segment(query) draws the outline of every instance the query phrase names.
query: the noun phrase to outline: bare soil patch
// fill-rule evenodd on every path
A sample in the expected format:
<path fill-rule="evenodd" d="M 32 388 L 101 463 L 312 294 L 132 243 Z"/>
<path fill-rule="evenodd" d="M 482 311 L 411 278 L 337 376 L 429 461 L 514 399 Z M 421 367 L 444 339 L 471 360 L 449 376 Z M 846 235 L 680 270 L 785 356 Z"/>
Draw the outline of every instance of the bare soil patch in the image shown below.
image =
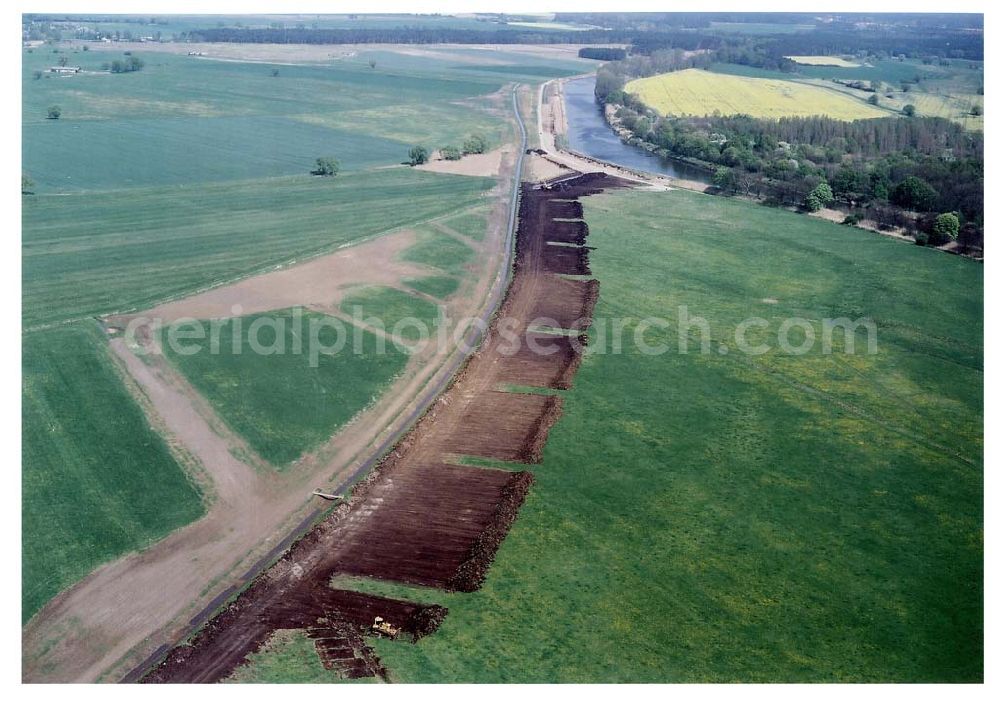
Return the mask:
<path fill-rule="evenodd" d="M 499 174 L 502 155 L 502 149 L 497 149 L 486 153 L 465 155 L 459 160 L 436 159 L 415 168 L 419 170 L 430 172 L 454 174 L 466 176 L 495 176 Z"/>
<path fill-rule="evenodd" d="M 332 566 L 333 572 L 456 590 L 454 579 L 462 567 L 473 558 L 482 538 L 494 535 L 497 507 L 513 488 L 521 488 L 520 475 L 503 471 L 448 464 L 398 467 L 391 475 L 385 475 L 371 488 L 356 517 L 346 521 L 329 554 L 336 558 Z"/>
<path fill-rule="evenodd" d="M 501 381 L 510 384 L 557 389 L 567 389 L 571 387 L 573 376 L 580 363 L 582 351 L 586 344 L 584 335 L 569 336 L 565 335 L 532 333 L 533 347 L 523 346 L 517 351 L 503 358 L 498 376 Z"/>
<path fill-rule="evenodd" d="M 553 221 L 546 231 L 547 240 L 551 241 L 571 243 L 579 245 L 583 245 L 586 241 L 589 231 L 587 224 L 582 221 Z"/>
<path fill-rule="evenodd" d="M 599 282 L 595 280 L 572 280 L 553 275 L 549 275 L 539 279 L 536 300 L 528 313 L 527 324 L 543 319 L 553 320 L 557 328 L 568 330 L 584 330 L 589 326 L 599 291 Z"/>
<path fill-rule="evenodd" d="M 582 205 L 576 200 L 548 200 L 546 203 L 546 217 L 554 219 L 581 219 L 583 215 Z"/>
<path fill-rule="evenodd" d="M 564 246 L 549 243 L 544 250 L 543 259 L 544 269 L 549 272 L 570 275 L 591 275 L 589 264 L 589 249 L 584 247 Z"/>
<path fill-rule="evenodd" d="M 425 276 L 431 270 L 399 259 L 399 254 L 416 242 L 416 236 L 412 230 L 402 230 L 301 263 L 294 263 L 281 268 L 158 306 L 146 311 L 113 319 L 123 324 L 136 317 L 159 318 L 166 322 L 185 317 L 204 319 L 232 317 L 236 313 L 246 315 L 302 306 L 323 310 L 339 304 L 345 292 L 351 287 L 362 284 L 399 287 L 404 279 Z"/>
<path fill-rule="evenodd" d="M 480 393 L 466 409 L 462 424 L 448 432 L 446 439 L 442 446 L 445 452 L 491 458 L 513 462 L 536 463 L 541 461 L 541 454 L 549 429 L 560 415 L 562 399 L 553 396 L 507 393 L 489 391 Z"/>

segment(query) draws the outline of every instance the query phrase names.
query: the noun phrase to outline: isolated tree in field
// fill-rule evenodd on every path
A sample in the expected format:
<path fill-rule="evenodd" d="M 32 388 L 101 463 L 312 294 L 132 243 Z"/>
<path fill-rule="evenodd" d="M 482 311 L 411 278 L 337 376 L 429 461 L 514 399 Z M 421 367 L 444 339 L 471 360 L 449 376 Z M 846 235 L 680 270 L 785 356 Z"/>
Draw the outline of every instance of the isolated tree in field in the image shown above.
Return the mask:
<path fill-rule="evenodd" d="M 374 59 L 370 59 L 368 63 L 371 69 L 375 69 L 377 64 L 376 60 Z"/>
<path fill-rule="evenodd" d="M 334 157 L 321 157 L 316 159 L 316 166 L 312 173 L 312 174 L 320 176 L 336 176 L 339 172 L 339 163 Z"/>
<path fill-rule="evenodd" d="M 833 200 L 833 193 L 829 184 L 822 182 L 815 187 L 807 196 L 805 200 L 805 208 L 812 213 L 818 211 Z"/>
<path fill-rule="evenodd" d="M 970 111 L 970 115 L 975 116 L 983 116 L 983 108 L 981 104 L 976 104 L 971 107 Z"/>
<path fill-rule="evenodd" d="M 933 233 L 937 240 L 942 243 L 957 240 L 959 232 L 961 226 L 959 217 L 955 212 L 941 213 L 935 220 L 933 228 Z"/>
<path fill-rule="evenodd" d="M 279 75 L 279 70 L 277 69 L 273 69 L 271 73 L 271 76 L 274 77 L 278 77 Z"/>
<path fill-rule="evenodd" d="M 879 100 L 878 96 L 873 94 L 873 95 L 868 98 L 867 101 L 869 104 L 875 106 L 879 105 Z"/>
<path fill-rule="evenodd" d="M 462 152 L 458 147 L 449 145 L 441 148 L 440 153 L 441 157 L 446 160 L 459 160 L 462 156 Z"/>
<path fill-rule="evenodd" d="M 419 144 L 411 148 L 409 152 L 409 164 L 412 166 L 423 164 L 427 162 L 429 155 L 427 149 Z"/>
<path fill-rule="evenodd" d="M 905 116 L 910 117 L 914 117 L 916 113 L 916 107 L 912 104 L 908 104 L 903 107 L 902 111 Z"/>
<path fill-rule="evenodd" d="M 36 80 L 40 80 L 42 77 L 43 73 L 37 70 L 33 72 L 33 79 Z"/>
<path fill-rule="evenodd" d="M 21 186 L 21 194 L 33 194 L 32 190 L 35 185 L 33 181 L 26 175 L 22 175 Z"/>
<path fill-rule="evenodd" d="M 938 194 L 934 188 L 924 180 L 916 176 L 910 176 L 895 186 L 890 193 L 890 201 L 897 206 L 918 211 L 929 211 L 935 208 L 938 198 Z"/>
<path fill-rule="evenodd" d="M 482 154 L 486 148 L 486 141 L 481 135 L 473 134 L 463 143 L 463 152 L 467 154 Z"/>
<path fill-rule="evenodd" d="M 59 119 L 61 115 L 61 108 L 56 105 L 52 105 L 47 110 L 47 115 L 48 119 L 55 120 Z"/>

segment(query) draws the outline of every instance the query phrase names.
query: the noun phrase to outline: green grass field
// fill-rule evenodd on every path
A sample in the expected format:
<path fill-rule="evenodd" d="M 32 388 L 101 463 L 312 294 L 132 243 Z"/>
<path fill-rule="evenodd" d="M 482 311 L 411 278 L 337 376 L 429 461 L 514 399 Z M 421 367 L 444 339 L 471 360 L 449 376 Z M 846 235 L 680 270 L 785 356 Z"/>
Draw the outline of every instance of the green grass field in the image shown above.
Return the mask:
<path fill-rule="evenodd" d="M 622 354 L 588 354 L 566 398 L 565 414 L 551 432 L 535 484 L 481 591 L 466 595 L 390 587 L 390 594 L 446 604 L 451 611 L 439 632 L 414 645 L 377 640 L 377 649 L 396 681 L 633 681 L 824 681 L 981 682 L 983 643 L 983 272 L 981 264 L 795 214 L 679 190 L 666 193 L 620 192 L 585 199 L 594 274 L 602 282 L 597 318 L 657 316 L 667 319 L 668 354 L 643 356 L 626 335 Z M 732 344 L 736 323 L 754 315 L 772 323 L 758 338 L 773 345 L 782 318 L 872 317 L 878 324 L 878 353 L 794 356 L 775 351 L 760 357 L 717 353 L 718 344 Z M 710 321 L 713 354 L 677 354 L 678 306 Z M 386 585 L 360 582 L 351 586 L 385 591 Z"/>
<path fill-rule="evenodd" d="M 289 175 L 308 175 L 318 156 L 335 154 L 343 170 L 356 170 L 381 165 L 399 164 L 406 160 L 409 144 L 277 116 L 229 116 L 209 118 L 151 118 L 108 121 L 97 120 L 74 122 L 59 120 L 25 126 L 23 137 L 25 166 L 31 177 L 45 191 L 68 192 L 244 180 Z M 198 159 L 192 159 L 192 150 L 199 153 Z"/>
<path fill-rule="evenodd" d="M 151 543 L 201 515 L 203 506 L 200 494 L 170 453 L 162 439 L 150 428 L 144 414 L 125 388 L 110 359 L 102 333 L 91 322 L 24 335 L 22 342 L 22 621 L 26 620 L 60 591 L 84 577 L 93 567 Z"/>
<path fill-rule="evenodd" d="M 494 180 L 441 175 L 402 168 L 340 175 L 335 178 L 304 177 L 142 190 L 120 190 L 64 196 L 38 195 L 23 199 L 23 325 L 32 326 L 149 306 L 211 284 L 228 281 L 278 264 L 325 251 L 409 224 L 477 204 Z"/>
<path fill-rule="evenodd" d="M 487 216 L 488 210 L 486 207 L 473 210 L 470 210 L 444 220 L 441 223 L 473 240 L 480 241 L 485 237 L 487 230 Z"/>
<path fill-rule="evenodd" d="M 467 266 L 475 254 L 471 247 L 459 240 L 428 226 L 417 229 L 418 241 L 400 254 L 401 259 L 438 269 L 444 273 L 455 276 L 460 276 L 466 273 Z"/>
<path fill-rule="evenodd" d="M 167 356 L 182 373 L 207 398 L 224 421 L 266 460 L 279 468 L 299 458 L 301 454 L 324 442 L 340 427 L 373 402 L 406 364 L 407 355 L 389 342 L 377 347 L 376 334 L 344 324 L 342 333 L 330 326 L 320 328 L 324 316 L 304 309 L 298 330 L 290 310 L 225 320 L 218 324 L 218 352 L 205 345 L 192 355 L 164 346 Z M 328 354 L 313 345 L 314 341 L 325 347 L 342 346 L 338 353 Z M 211 332 L 211 322 L 202 322 L 203 332 Z"/>
<path fill-rule="evenodd" d="M 58 55 L 46 46 L 23 54 L 23 170 L 36 182 L 38 192 L 61 192 L 118 187 L 192 183 L 306 174 L 317 156 L 335 155 L 345 170 L 401 163 L 414 142 L 431 148 L 460 143 L 471 133 L 483 134 L 491 145 L 499 144 L 508 130 L 501 115 L 480 97 L 497 92 L 508 81 L 534 82 L 580 72 L 587 63 L 474 50 L 436 58 L 407 56 L 391 52 L 362 52 L 349 60 L 295 65 L 213 60 L 142 50 L 134 52 L 147 63 L 141 72 L 113 75 L 102 72 L 101 65 L 122 56 L 120 50 L 99 46 L 88 52 L 65 49 Z M 46 72 L 62 57 L 85 73 L 61 77 Z M 63 110 L 59 120 L 47 120 L 47 109 L 56 104 Z"/>
<path fill-rule="evenodd" d="M 745 114 L 761 118 L 776 118 L 787 116 L 825 115 L 843 120 L 883 117 L 890 114 L 883 109 L 869 105 L 863 101 L 822 87 L 812 86 L 790 81 L 719 74 L 697 69 L 688 69 L 630 81 L 625 87 L 626 91 L 637 96 L 647 105 L 664 115 L 712 115 L 717 111 L 722 115 Z"/>
<path fill-rule="evenodd" d="M 437 299 L 446 299 L 457 291 L 460 285 L 460 279 L 449 276 L 427 276 L 425 277 L 409 279 L 402 281 L 405 285 Z"/>
<path fill-rule="evenodd" d="M 341 302 L 341 309 L 350 316 L 359 320 L 370 320 L 374 317 L 382 326 L 372 325 L 388 333 L 392 333 L 403 320 L 417 320 L 428 328 L 428 335 L 434 331 L 439 312 L 438 306 L 431 301 L 394 288 L 378 286 L 365 286 L 350 291 Z M 412 326 L 402 327 L 400 335 L 407 338 L 416 337 L 416 332 Z"/>

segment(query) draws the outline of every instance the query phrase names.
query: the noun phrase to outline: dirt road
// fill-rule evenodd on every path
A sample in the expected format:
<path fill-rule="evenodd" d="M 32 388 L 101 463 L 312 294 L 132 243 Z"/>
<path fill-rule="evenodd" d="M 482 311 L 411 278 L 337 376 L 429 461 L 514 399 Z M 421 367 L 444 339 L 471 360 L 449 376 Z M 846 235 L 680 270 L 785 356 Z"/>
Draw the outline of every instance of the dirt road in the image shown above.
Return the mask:
<path fill-rule="evenodd" d="M 178 530 L 150 548 L 104 565 L 50 602 L 22 630 L 22 679 L 27 682 L 83 682 L 117 680 L 161 645 L 179 641 L 210 599 L 252 578 L 275 545 L 326 505 L 309 494 L 317 486 L 334 487 L 353 477 L 402 432 L 445 385 L 466 355 L 455 347 L 428 350 L 422 358 L 412 360 L 407 371 L 378 402 L 330 439 L 322 448 L 279 473 L 266 467 L 211 411 L 210 406 L 158 355 L 139 358 L 117 339 L 112 349 L 148 400 L 153 420 L 173 443 L 186 448 L 210 482 L 210 509 L 200 521 Z M 519 146 L 508 145 L 503 156 L 500 182 L 477 263 L 483 275 L 449 304 L 453 319 L 486 313 L 498 302 L 506 283 L 508 226 L 513 220 L 512 200 L 523 153 Z M 164 305 L 158 313 L 169 317 L 214 312 L 213 308 L 228 306 L 238 284 L 196 296 L 183 306 Z M 292 296 L 307 305 L 314 299 L 306 294 Z M 261 287 L 261 280 L 251 279 L 253 288 Z"/>

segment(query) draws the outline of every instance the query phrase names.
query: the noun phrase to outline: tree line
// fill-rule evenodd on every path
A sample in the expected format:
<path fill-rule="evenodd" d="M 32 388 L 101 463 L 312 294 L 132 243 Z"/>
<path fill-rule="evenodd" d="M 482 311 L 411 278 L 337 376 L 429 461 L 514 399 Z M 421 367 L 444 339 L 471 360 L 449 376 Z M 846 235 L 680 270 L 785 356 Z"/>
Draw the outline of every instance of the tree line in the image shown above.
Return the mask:
<path fill-rule="evenodd" d="M 904 118 L 892 117 L 845 122 L 823 117 L 785 118 L 775 121 L 742 116 L 691 118 L 662 118 L 648 110 L 638 110 L 621 106 L 616 113 L 621 126 L 631 134 L 630 141 L 665 156 L 685 158 L 708 169 L 725 168 L 722 188 L 775 198 L 784 203 L 800 203 L 820 183 L 830 184 L 834 199 L 844 206 L 896 207 L 900 212 L 891 216 L 890 225 L 907 225 L 905 211 L 958 213 L 964 222 L 982 227 L 984 216 L 984 146 L 982 134 L 967 132 L 947 119 L 926 117 Z"/>

